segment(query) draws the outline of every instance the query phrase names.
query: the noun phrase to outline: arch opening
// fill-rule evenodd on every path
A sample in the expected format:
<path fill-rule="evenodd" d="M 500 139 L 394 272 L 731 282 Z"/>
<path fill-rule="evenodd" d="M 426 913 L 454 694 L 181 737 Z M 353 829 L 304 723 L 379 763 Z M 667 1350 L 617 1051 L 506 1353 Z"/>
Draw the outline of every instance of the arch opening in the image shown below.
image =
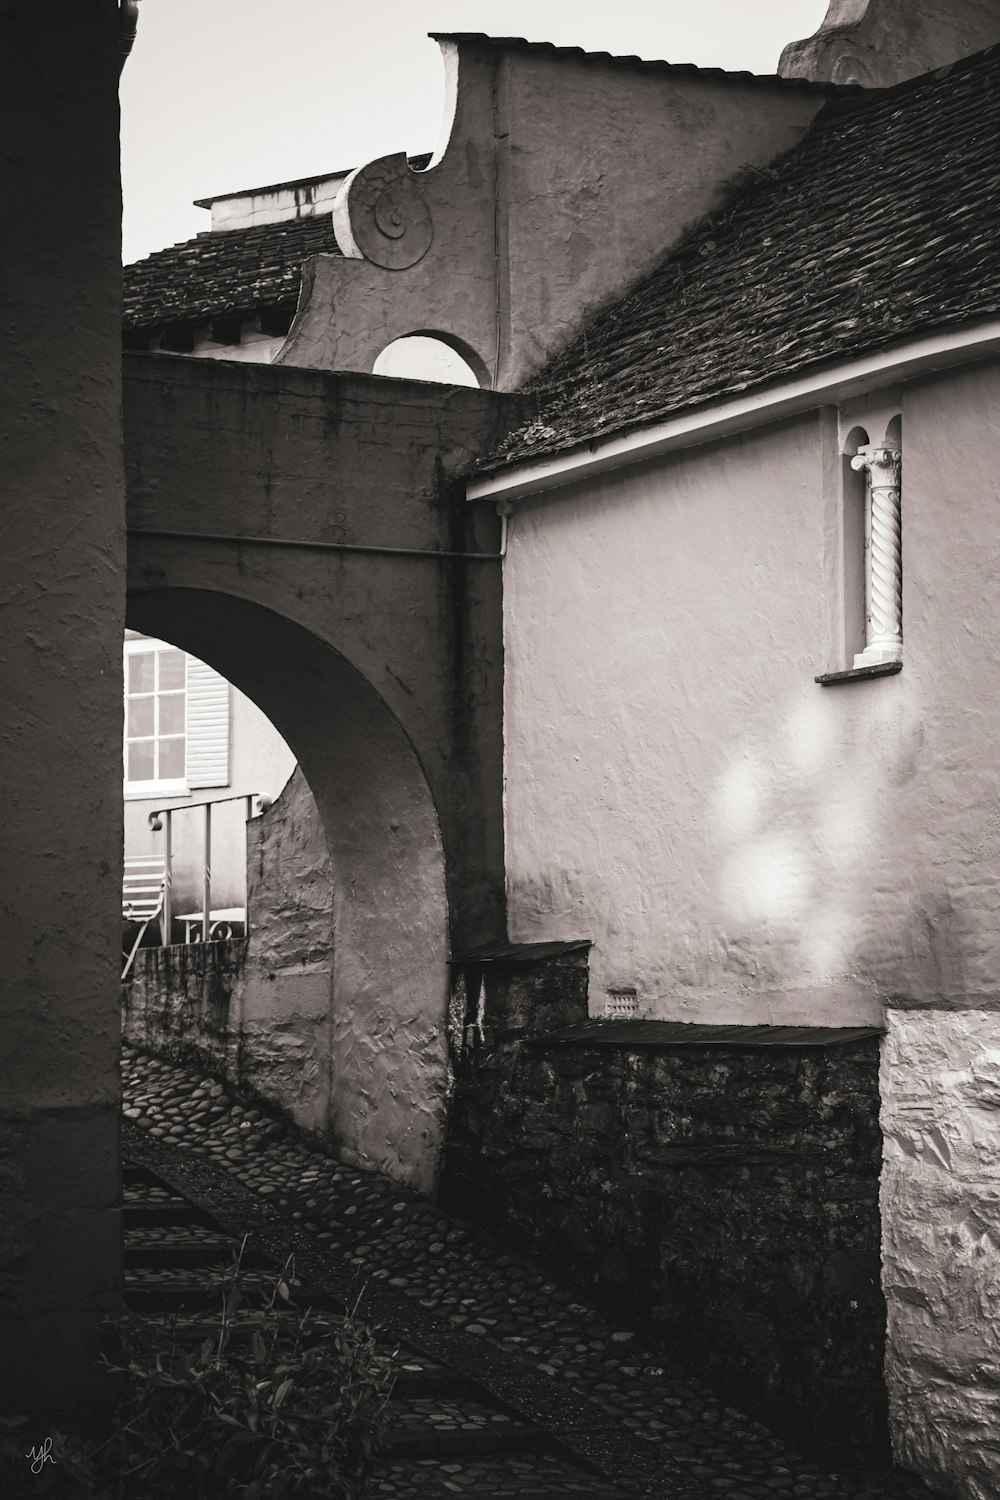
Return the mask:
<path fill-rule="evenodd" d="M 320 1118 L 307 1122 L 329 1137 L 345 1160 L 376 1168 L 421 1191 L 434 1191 L 448 1094 L 446 1041 L 448 933 L 444 848 L 433 798 L 416 752 L 393 713 L 369 681 L 332 647 L 281 614 L 233 595 L 196 589 L 162 588 L 129 597 L 128 627 L 181 648 L 216 670 L 259 708 L 290 747 L 312 792 L 325 839 L 334 886 L 329 975 L 322 996 L 305 967 L 284 988 L 249 966 L 240 1019 L 242 1041 L 289 1035 L 289 1026 L 308 1027 L 323 1106 Z"/>
<path fill-rule="evenodd" d="M 418 330 L 393 340 L 377 355 L 371 373 L 392 378 L 401 378 L 472 387 L 490 388 L 489 374 L 483 363 L 471 348 L 462 341 L 436 331 Z"/>

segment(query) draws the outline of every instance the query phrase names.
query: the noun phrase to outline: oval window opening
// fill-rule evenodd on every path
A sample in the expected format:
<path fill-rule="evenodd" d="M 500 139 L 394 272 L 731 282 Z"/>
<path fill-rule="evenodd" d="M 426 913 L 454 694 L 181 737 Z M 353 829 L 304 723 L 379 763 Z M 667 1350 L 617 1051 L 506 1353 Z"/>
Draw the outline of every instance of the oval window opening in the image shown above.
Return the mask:
<path fill-rule="evenodd" d="M 408 335 L 393 341 L 379 355 L 374 364 L 372 373 L 382 376 L 478 387 L 480 383 L 467 361 L 444 341 L 423 335 Z"/>

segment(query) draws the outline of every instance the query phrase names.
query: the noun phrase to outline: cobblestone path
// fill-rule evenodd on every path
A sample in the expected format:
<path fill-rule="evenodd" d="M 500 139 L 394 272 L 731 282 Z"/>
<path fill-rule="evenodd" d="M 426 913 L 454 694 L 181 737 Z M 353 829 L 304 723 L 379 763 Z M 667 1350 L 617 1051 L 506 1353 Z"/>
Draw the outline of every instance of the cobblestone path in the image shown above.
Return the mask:
<path fill-rule="evenodd" d="M 546 1500 L 558 1496 L 605 1500 L 634 1496 L 665 1500 L 927 1500 L 933 1492 L 904 1472 L 831 1472 L 804 1461 L 758 1424 L 730 1407 L 635 1330 L 615 1323 L 545 1277 L 534 1264 L 375 1174 L 343 1166 L 263 1109 L 243 1103 L 214 1078 L 123 1048 L 127 1204 L 132 1203 L 126 1288 L 132 1306 L 191 1275 L 177 1259 L 204 1260 L 206 1250 L 226 1250 L 247 1232 L 251 1248 L 281 1263 L 293 1251 L 299 1276 L 339 1307 L 364 1283 L 364 1313 L 400 1346 L 389 1446 L 372 1481 L 372 1500 L 443 1500 L 463 1493 L 479 1500 Z M 161 1192 L 149 1169 L 179 1189 L 195 1215 L 137 1214 Z"/>

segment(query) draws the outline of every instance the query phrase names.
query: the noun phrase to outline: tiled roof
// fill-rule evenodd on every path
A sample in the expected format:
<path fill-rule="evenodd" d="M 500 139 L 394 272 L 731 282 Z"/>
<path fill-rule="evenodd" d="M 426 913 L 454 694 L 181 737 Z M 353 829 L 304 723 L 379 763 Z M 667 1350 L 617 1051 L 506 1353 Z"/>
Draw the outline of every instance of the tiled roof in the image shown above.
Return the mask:
<path fill-rule="evenodd" d="M 672 413 L 772 383 L 796 371 L 876 350 L 913 336 L 1000 313 L 1000 46 L 877 95 L 829 106 L 797 147 L 763 171 L 725 209 L 699 224 L 653 273 L 618 303 L 601 312 L 531 383 L 542 403 L 539 419 L 515 434 L 479 467 L 488 470 L 579 447 L 665 418 Z"/>
<path fill-rule="evenodd" d="M 702 78 L 818 92 L 830 95 L 859 92 L 856 85 L 835 85 L 802 78 L 755 74 L 744 70 L 727 70 L 715 67 L 704 67 L 694 64 L 642 59 L 635 55 L 618 55 L 602 51 L 591 52 L 576 46 L 558 46 L 549 42 L 532 42 L 520 37 L 494 37 L 481 33 L 457 32 L 430 32 L 432 40 L 483 44 L 510 51 L 545 53 L 556 56 L 662 73 L 697 76 Z"/>
<path fill-rule="evenodd" d="M 298 293 L 302 263 L 315 253 L 340 254 L 329 213 L 254 227 L 205 233 L 124 267 L 124 322 L 127 330 L 151 329 L 251 314 L 258 309 L 294 306 Z"/>

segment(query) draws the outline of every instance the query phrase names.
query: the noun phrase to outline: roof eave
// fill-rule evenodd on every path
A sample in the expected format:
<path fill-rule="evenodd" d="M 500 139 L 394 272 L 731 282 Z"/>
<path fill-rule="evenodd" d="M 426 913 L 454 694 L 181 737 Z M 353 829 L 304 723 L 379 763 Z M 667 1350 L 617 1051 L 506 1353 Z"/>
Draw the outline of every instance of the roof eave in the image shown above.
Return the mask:
<path fill-rule="evenodd" d="M 430 31 L 427 36 L 436 42 L 485 46 L 500 50 L 547 55 L 605 65 L 634 67 L 646 71 L 656 71 L 742 85 L 760 85 L 783 89 L 794 89 L 836 97 L 859 96 L 871 92 L 856 84 L 840 84 L 794 76 L 787 77 L 779 74 L 756 74 L 747 70 L 732 70 L 689 63 L 676 63 L 661 59 L 646 59 L 634 54 L 616 54 L 605 51 L 590 51 L 578 46 L 532 41 L 522 37 L 510 36 L 496 37 L 485 33 Z"/>
<path fill-rule="evenodd" d="M 798 376 L 741 395 L 685 410 L 653 424 L 533 459 L 524 459 L 467 480 L 467 498 L 510 502 L 533 496 L 678 450 L 704 444 L 828 404 L 844 401 L 878 388 L 969 361 L 1000 355 L 1000 318 L 994 318 L 922 336 L 854 359 L 811 369 Z"/>

